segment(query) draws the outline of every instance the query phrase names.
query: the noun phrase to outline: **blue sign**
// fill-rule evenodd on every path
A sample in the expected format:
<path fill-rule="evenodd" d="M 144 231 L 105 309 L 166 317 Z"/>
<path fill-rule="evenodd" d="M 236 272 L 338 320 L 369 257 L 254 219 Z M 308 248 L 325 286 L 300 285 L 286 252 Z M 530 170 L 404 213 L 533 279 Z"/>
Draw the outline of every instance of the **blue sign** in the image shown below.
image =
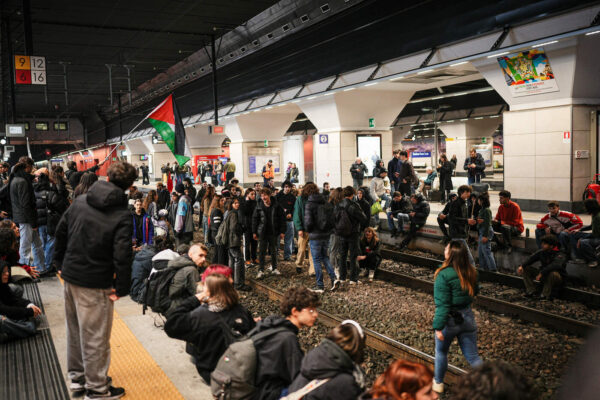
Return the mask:
<path fill-rule="evenodd" d="M 249 174 L 256 174 L 256 157 L 253 156 L 249 156 Z"/>
<path fill-rule="evenodd" d="M 411 155 L 414 158 L 429 158 L 431 157 L 431 153 L 430 151 L 427 151 L 423 152 L 412 152 Z"/>
<path fill-rule="evenodd" d="M 326 134 L 320 134 L 319 137 L 319 143 L 324 144 L 328 144 L 328 135 Z"/>

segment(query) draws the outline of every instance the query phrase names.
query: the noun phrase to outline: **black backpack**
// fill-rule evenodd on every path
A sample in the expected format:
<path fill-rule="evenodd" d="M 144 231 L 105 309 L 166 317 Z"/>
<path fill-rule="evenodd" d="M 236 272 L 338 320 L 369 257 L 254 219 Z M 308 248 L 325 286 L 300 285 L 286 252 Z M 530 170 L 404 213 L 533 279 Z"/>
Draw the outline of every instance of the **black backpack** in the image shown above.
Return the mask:
<path fill-rule="evenodd" d="M 354 232 L 353 225 L 349 214 L 347 209 L 342 207 L 338 207 L 337 211 L 334 213 L 336 221 L 335 224 L 335 234 L 342 237 L 347 237 L 351 236 Z"/>
<path fill-rule="evenodd" d="M 169 288 L 174 276 L 180 269 L 166 267 L 166 268 L 152 271 L 146 281 L 145 288 L 145 294 L 143 304 L 143 315 L 149 306 L 153 312 L 163 314 L 169 309 L 171 302 L 169 295 Z"/>
<path fill-rule="evenodd" d="M 317 207 L 317 223 L 318 229 L 322 232 L 331 232 L 335 228 L 336 224 L 335 218 L 334 207 L 330 202 L 326 202 Z"/>

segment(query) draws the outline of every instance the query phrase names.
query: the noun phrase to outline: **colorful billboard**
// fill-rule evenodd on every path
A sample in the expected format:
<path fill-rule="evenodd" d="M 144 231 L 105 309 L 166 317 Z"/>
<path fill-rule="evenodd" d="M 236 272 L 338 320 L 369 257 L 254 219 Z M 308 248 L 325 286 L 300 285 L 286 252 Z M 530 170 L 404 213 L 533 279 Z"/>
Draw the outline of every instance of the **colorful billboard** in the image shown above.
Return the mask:
<path fill-rule="evenodd" d="M 547 56 L 542 48 L 506 55 L 498 58 L 498 62 L 503 72 L 504 77 L 513 97 L 525 96 L 558 91 L 559 90 L 551 67 Z"/>

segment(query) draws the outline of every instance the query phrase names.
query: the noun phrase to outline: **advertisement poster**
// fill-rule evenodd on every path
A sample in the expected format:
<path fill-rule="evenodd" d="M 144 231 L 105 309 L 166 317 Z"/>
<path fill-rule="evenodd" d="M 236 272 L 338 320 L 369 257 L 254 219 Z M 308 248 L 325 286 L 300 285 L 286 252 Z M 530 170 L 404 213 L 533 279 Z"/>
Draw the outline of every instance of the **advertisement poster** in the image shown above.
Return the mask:
<path fill-rule="evenodd" d="M 358 155 L 367 168 L 367 172 L 366 176 L 372 176 L 375 165 L 377 161 L 381 159 L 381 136 L 377 135 L 357 135 L 357 149 Z"/>
<path fill-rule="evenodd" d="M 269 159 L 273 161 L 274 171 L 276 174 L 281 172 L 280 165 L 280 156 L 279 149 L 275 148 L 267 149 L 258 148 L 256 149 L 249 149 L 248 158 L 248 175 L 262 175 L 262 169 Z M 270 153 L 268 154 L 259 154 L 261 153 Z"/>
<path fill-rule="evenodd" d="M 498 62 L 503 72 L 504 77 L 513 97 L 518 97 L 538 94 L 559 91 L 549 60 L 542 48 L 541 48 L 507 55 L 498 58 Z"/>

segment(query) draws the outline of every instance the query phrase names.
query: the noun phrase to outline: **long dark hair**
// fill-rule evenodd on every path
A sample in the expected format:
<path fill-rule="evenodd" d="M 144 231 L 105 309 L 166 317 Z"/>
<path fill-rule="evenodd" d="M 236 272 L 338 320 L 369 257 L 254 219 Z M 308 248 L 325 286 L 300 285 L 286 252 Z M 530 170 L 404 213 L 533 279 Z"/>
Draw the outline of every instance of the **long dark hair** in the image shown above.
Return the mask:
<path fill-rule="evenodd" d="M 434 280 L 436 279 L 440 271 L 450 266 L 456 271 L 460 281 L 462 289 L 467 292 L 472 298 L 475 294 L 475 289 L 477 281 L 477 271 L 473 265 L 469 262 L 468 250 L 463 242 L 458 240 L 451 240 L 448 245 L 450 252 L 449 256 L 444 261 L 441 267 L 435 271 Z"/>
<path fill-rule="evenodd" d="M 79 183 L 75 189 L 73 193 L 73 198 L 75 198 L 82 194 L 87 193 L 91 186 L 98 180 L 98 176 L 94 173 L 90 172 L 85 172 L 82 176 Z"/>

